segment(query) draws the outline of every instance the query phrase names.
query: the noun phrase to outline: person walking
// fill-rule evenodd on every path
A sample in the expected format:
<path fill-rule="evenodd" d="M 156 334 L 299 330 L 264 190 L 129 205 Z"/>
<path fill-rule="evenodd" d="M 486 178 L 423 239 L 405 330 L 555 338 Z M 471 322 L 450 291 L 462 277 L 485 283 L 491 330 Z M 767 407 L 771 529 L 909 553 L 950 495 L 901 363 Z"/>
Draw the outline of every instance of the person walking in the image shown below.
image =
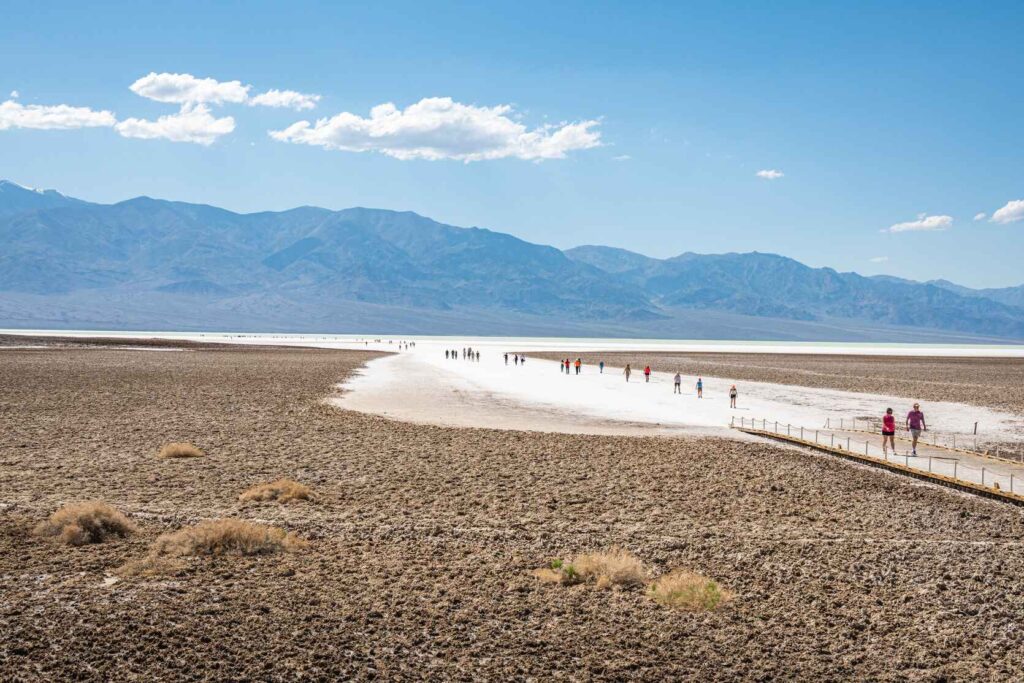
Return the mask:
<path fill-rule="evenodd" d="M 509 357 L 508 353 L 506 351 L 504 354 L 504 363 L 506 366 L 508 365 Z"/>
<path fill-rule="evenodd" d="M 882 431 L 883 453 L 887 458 L 888 448 L 890 444 L 894 455 L 896 454 L 896 448 L 894 440 L 896 426 L 895 419 L 892 408 L 887 408 L 886 413 L 882 419 Z"/>
<path fill-rule="evenodd" d="M 580 374 L 581 370 L 582 363 L 581 358 L 578 357 L 575 361 L 575 374 L 578 375 Z"/>
<path fill-rule="evenodd" d="M 449 350 L 446 349 L 445 352 L 445 358 L 448 359 L 449 359 Z"/>
<path fill-rule="evenodd" d="M 525 354 L 524 356 L 523 354 L 520 359 L 520 363 L 525 366 L 526 358 Z"/>
<path fill-rule="evenodd" d="M 603 370 L 605 365 L 603 360 L 599 362 L 599 370 L 600 374 L 603 374 Z"/>
<path fill-rule="evenodd" d="M 734 383 L 730 388 L 729 392 L 730 402 L 730 408 L 737 408 L 737 399 L 738 393 L 737 388 Z"/>
<path fill-rule="evenodd" d="M 645 383 L 649 383 L 651 373 L 651 369 L 649 365 L 647 365 L 644 369 Z"/>
<path fill-rule="evenodd" d="M 516 354 L 518 353 L 514 354 L 514 365 L 518 366 L 520 361 L 520 358 L 518 354 Z"/>
<path fill-rule="evenodd" d="M 674 381 L 674 389 L 673 394 L 681 394 L 681 375 L 678 371 L 674 376 L 673 383 Z"/>
<path fill-rule="evenodd" d="M 630 364 L 627 363 L 624 369 L 623 373 L 625 376 L 627 384 L 628 383 L 630 379 L 631 372 L 631 368 Z"/>
<path fill-rule="evenodd" d="M 696 382 L 697 395 L 698 399 L 703 397 L 703 382 L 701 377 L 698 377 L 697 384 Z"/>
<path fill-rule="evenodd" d="M 906 422 L 907 427 L 911 434 L 912 440 L 912 455 L 917 457 L 916 448 L 920 436 L 922 432 L 927 430 L 925 418 L 919 403 L 914 403 L 913 408 L 907 415 Z"/>

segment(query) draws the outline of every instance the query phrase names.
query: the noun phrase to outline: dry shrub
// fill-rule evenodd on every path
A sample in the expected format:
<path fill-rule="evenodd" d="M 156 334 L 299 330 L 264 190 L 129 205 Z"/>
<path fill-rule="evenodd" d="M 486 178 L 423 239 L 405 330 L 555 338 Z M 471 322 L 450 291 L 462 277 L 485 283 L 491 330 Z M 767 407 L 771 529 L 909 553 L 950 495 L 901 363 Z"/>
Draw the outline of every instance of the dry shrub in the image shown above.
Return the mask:
<path fill-rule="evenodd" d="M 201 522 L 196 525 L 161 535 L 154 542 L 145 558 L 125 565 L 123 572 L 127 574 L 148 574 L 174 567 L 175 561 L 188 556 L 232 555 L 247 556 L 299 551 L 307 547 L 308 543 L 295 535 L 279 528 L 237 519 L 222 519 Z"/>
<path fill-rule="evenodd" d="M 281 503 L 287 503 L 294 500 L 309 500 L 312 495 L 311 489 L 307 486 L 288 479 L 280 479 L 273 482 L 260 484 L 252 487 L 241 494 L 238 499 L 242 502 L 256 502 L 275 501 Z"/>
<path fill-rule="evenodd" d="M 594 582 L 598 588 L 609 588 L 613 586 L 635 586 L 643 584 L 646 579 L 646 572 L 640 560 L 627 551 L 619 548 L 613 548 L 605 552 L 586 554 L 578 557 L 571 563 L 555 560 L 547 567 L 534 570 L 533 575 L 541 581 L 566 585 L 572 585 L 583 582 Z"/>
<path fill-rule="evenodd" d="M 57 537 L 63 542 L 75 546 L 93 543 L 101 543 L 113 536 L 125 536 L 137 532 L 137 527 L 123 514 L 115 508 L 101 501 L 87 501 L 65 505 L 56 511 L 45 521 L 35 527 L 35 533 L 40 536 Z"/>
<path fill-rule="evenodd" d="M 601 589 L 615 585 L 626 586 L 634 586 L 643 584 L 646 579 L 646 572 L 641 561 L 626 550 L 619 548 L 613 548 L 605 552 L 582 555 L 576 558 L 573 565 L 583 580 L 594 580 Z"/>
<path fill-rule="evenodd" d="M 687 571 L 677 569 L 655 580 L 649 587 L 649 596 L 660 603 L 672 607 L 694 611 L 710 611 L 732 598 L 732 594 L 712 579 Z"/>
<path fill-rule="evenodd" d="M 191 444 L 179 442 L 173 442 L 165 445 L 161 448 L 158 454 L 158 458 L 182 458 L 201 457 L 205 455 L 203 451 Z"/>

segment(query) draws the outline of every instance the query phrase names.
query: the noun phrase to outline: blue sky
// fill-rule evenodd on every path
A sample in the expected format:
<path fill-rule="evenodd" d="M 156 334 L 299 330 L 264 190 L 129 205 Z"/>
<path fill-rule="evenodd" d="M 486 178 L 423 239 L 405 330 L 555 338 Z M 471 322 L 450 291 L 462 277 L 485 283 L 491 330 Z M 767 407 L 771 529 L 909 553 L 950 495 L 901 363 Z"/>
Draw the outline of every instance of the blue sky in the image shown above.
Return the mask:
<path fill-rule="evenodd" d="M 300 206 L 405 208 L 456 225 L 487 227 L 563 248 L 586 243 L 609 244 L 664 258 L 682 252 L 764 251 L 785 254 L 812 265 L 925 279 L 942 277 L 973 286 L 1024 284 L 1024 202 L 1024 129 L 1024 4 L 1013 3 L 571 3 L 457 4 L 397 3 L 175 3 L 22 3 L 5 9 L 0 34 L 0 177 L 105 203 L 143 194 L 250 211 Z M 773 180 L 755 175 L 772 169 L 784 175 Z"/>

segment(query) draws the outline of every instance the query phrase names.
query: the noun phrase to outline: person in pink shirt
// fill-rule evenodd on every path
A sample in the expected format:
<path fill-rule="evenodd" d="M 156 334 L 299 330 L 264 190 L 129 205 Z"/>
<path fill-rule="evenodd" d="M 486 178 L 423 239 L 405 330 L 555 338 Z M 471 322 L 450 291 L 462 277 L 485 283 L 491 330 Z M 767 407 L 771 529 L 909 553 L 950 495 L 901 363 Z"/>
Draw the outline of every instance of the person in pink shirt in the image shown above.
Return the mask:
<path fill-rule="evenodd" d="M 896 449 L 894 439 L 896 427 L 895 419 L 892 408 L 887 408 L 886 413 L 882 420 L 883 453 L 887 456 L 888 447 L 891 445 L 894 455 L 896 454 Z"/>
<path fill-rule="evenodd" d="M 919 403 L 915 403 L 912 410 L 908 414 L 906 420 L 907 427 L 911 434 L 912 440 L 912 455 L 916 457 L 916 446 L 919 438 L 922 432 L 927 430 L 924 414 L 920 409 Z"/>

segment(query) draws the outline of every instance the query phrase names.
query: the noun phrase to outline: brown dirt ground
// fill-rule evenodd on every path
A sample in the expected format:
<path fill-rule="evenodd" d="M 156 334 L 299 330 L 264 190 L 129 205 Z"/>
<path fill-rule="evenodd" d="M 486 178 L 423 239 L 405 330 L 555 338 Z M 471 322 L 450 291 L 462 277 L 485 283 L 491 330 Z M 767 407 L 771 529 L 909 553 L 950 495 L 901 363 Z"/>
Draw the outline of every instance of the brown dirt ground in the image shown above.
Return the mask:
<path fill-rule="evenodd" d="M 562 353 L 533 353 L 528 356 L 554 360 L 580 357 L 590 366 L 602 360 L 610 367 L 620 368 L 630 363 L 637 372 L 649 363 L 654 371 L 679 372 L 687 376 L 700 375 L 726 377 L 741 380 L 892 395 L 923 401 L 948 401 L 972 404 L 1024 414 L 1024 358 L 953 358 L 788 354 L 636 352 L 568 352 Z"/>
<path fill-rule="evenodd" d="M 796 450 L 713 439 L 605 437 L 415 426 L 333 409 L 321 403 L 334 384 L 373 354 L 295 349 L 237 349 L 166 352 L 66 348 L 0 352 L 0 680 L 73 680 L 518 679 L 877 680 L 1020 680 L 1024 675 L 1024 516 L 1015 508 Z M 647 599 L 642 591 L 550 586 L 529 575 L 552 557 L 567 557 L 616 544 L 631 550 L 657 572 L 681 566 L 720 580 L 737 598 L 710 615 L 676 612 Z M 196 559 L 172 575 L 104 581 L 127 561 L 142 556 L 157 534 L 221 515 L 274 523 L 312 541 L 307 552 L 277 556 Z M 31 536 L 30 527 L 65 502 L 102 497 L 143 527 L 133 539 L 77 548 Z M 240 505 L 236 497 L 251 485 L 283 476 L 312 485 L 316 503 Z M 189 441 L 206 450 L 206 458 L 158 460 L 156 451 L 166 441 Z"/>

